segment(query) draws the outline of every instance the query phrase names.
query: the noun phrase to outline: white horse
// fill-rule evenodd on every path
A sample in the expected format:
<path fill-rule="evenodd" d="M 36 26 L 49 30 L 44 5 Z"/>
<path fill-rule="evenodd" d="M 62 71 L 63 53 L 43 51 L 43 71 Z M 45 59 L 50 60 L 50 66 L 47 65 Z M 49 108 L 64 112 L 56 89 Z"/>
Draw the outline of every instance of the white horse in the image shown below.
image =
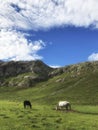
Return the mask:
<path fill-rule="evenodd" d="M 66 110 L 71 110 L 71 106 L 70 102 L 66 101 L 59 101 L 58 105 L 56 106 L 56 110 L 60 110 L 66 108 Z"/>

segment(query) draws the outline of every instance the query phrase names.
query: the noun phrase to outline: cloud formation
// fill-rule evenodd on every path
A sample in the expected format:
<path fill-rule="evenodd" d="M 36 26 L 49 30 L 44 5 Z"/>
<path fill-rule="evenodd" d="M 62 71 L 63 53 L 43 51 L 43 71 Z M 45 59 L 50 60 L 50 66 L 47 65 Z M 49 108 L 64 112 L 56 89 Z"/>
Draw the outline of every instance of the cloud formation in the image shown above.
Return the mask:
<path fill-rule="evenodd" d="M 98 59 L 98 53 L 92 53 L 88 58 L 89 61 L 97 61 Z"/>
<path fill-rule="evenodd" d="M 52 68 L 60 68 L 62 66 L 58 65 L 48 65 Z"/>
<path fill-rule="evenodd" d="M 0 0 L 0 28 L 18 28 L 35 30 L 51 28 L 51 27 L 58 26 L 56 27 L 67 25 L 72 25 L 78 27 L 80 26 L 87 27 L 92 25 L 93 26 L 96 28 L 98 28 L 98 0 L 57 0 L 16 0 Z"/>
<path fill-rule="evenodd" d="M 45 47 L 45 43 L 42 40 L 34 41 L 33 42 L 28 40 L 23 33 L 18 30 L 20 30 L 24 31 L 24 30 L 28 31 L 29 30 L 37 31 L 43 29 L 49 29 L 53 27 L 69 26 L 82 27 L 87 27 L 92 26 L 96 28 L 98 28 L 98 0 L 0 0 L 0 59 L 3 60 L 11 59 L 12 60 L 26 60 L 41 59 L 42 57 L 38 55 L 38 51 L 43 48 L 43 44 Z"/>
<path fill-rule="evenodd" d="M 37 56 L 37 52 L 45 47 L 45 45 L 43 41 L 41 40 L 32 42 L 27 40 L 25 37 L 25 34 L 20 34 L 22 33 L 14 31 L 10 30 L 12 31 L 5 30 L 1 30 L 0 35 L 0 59 L 3 60 L 13 60 L 17 61 L 22 60 L 29 60 L 42 59 L 42 57 L 38 55 Z"/>

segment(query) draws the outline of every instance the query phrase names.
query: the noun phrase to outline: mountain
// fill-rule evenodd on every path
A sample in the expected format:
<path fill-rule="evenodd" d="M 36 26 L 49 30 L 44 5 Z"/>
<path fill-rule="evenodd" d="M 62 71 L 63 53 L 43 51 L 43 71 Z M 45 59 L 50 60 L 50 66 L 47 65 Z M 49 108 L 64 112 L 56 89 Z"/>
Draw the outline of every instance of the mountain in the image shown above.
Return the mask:
<path fill-rule="evenodd" d="M 59 68 L 51 68 L 41 61 L 37 60 L 38 61 L 32 61 L 26 62 L 20 61 L 22 62 L 12 62 L 14 61 L 8 62 L 0 62 L 0 90 L 2 94 L 1 95 L 1 99 L 8 98 L 9 100 L 9 98 L 13 99 L 13 95 L 18 101 L 18 98 L 23 100 L 24 98 L 30 99 L 33 101 L 46 103 L 51 104 L 51 103 L 55 104 L 58 100 L 66 100 L 70 101 L 74 104 L 94 104 L 94 105 L 98 104 L 98 61 L 94 62 L 87 62 L 71 65 L 66 66 Z M 20 90 L 21 87 L 21 92 L 14 90 Z M 28 88 L 29 89 L 24 89 L 24 88 Z M 8 91 L 7 93 L 5 92 Z"/>
<path fill-rule="evenodd" d="M 63 67 L 59 68 L 55 68 L 55 69 L 50 67 L 41 61 L 39 60 L 35 60 L 37 61 L 20 61 L 14 62 L 16 61 L 5 62 L 1 61 L 0 64 L 0 86 L 12 86 L 27 87 L 31 87 L 35 85 L 35 83 L 47 80 L 56 76 L 60 76 L 60 75 L 65 73 L 68 76 L 66 77 L 74 78 L 84 76 L 91 73 L 98 72 L 98 62 L 88 62 L 82 63 L 71 65 L 70 65 Z M 61 78 L 57 80 L 60 81 L 65 79 L 63 78 Z"/>
<path fill-rule="evenodd" d="M 48 78 L 49 71 L 50 73 L 52 70 L 52 68 L 51 68 L 45 64 L 41 61 L 39 60 L 35 60 L 37 61 L 20 61 L 16 62 L 12 61 L 8 62 L 0 62 L 0 86 L 25 86 L 23 87 L 31 86 L 35 83 L 40 81 L 47 80 Z"/>
<path fill-rule="evenodd" d="M 94 61 L 96 62 L 87 62 L 71 65 L 56 69 L 51 74 L 52 79 L 47 82 L 49 83 L 47 83 L 50 88 L 50 85 L 53 90 L 53 93 L 52 91 L 50 92 L 52 97 L 48 97 L 53 100 L 53 99 L 55 100 L 57 99 L 62 100 L 66 99 L 73 102 L 74 104 L 74 102 L 78 104 L 92 104 L 97 105 L 98 103 L 98 61 Z"/>
<path fill-rule="evenodd" d="M 71 65 L 70 65 L 63 67 L 55 69 L 50 73 L 49 74 L 50 77 L 59 76 L 63 74 L 65 74 L 67 78 L 69 77 L 70 78 L 74 78 L 83 77 L 90 76 L 92 74 L 97 74 L 98 72 L 98 61 L 94 61 L 96 62 L 87 62 Z M 63 80 L 62 77 L 61 79 Z"/>

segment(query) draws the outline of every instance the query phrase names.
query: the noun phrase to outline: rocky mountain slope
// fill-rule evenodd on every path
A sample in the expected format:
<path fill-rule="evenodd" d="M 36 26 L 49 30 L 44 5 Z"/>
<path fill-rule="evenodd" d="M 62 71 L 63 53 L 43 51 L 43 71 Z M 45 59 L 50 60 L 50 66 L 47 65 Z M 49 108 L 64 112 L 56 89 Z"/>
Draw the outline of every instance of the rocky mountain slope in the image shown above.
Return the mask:
<path fill-rule="evenodd" d="M 37 60 L 35 61 L 28 61 L 30 62 L 25 61 L 13 62 L 15 61 L 7 62 L 2 62 L 1 60 L 0 65 L 0 86 L 21 86 L 19 87 L 26 86 L 24 87 L 28 86 L 32 86 L 34 83 L 39 82 L 45 80 L 49 79 L 48 78 L 49 71 L 50 73 L 52 70 L 52 68 L 51 68 L 42 62 L 42 61 Z"/>
<path fill-rule="evenodd" d="M 74 104 L 90 104 L 97 105 L 98 103 L 98 61 L 94 62 L 86 62 L 67 66 L 59 68 L 54 68 L 56 69 L 51 68 L 45 64 L 41 61 L 36 61 L 24 62 L 20 61 L 22 62 L 0 62 L 0 93 L 1 91 L 0 98 L 3 99 L 9 99 L 13 100 L 13 96 L 17 100 L 29 99 L 35 102 L 43 103 L 54 104 L 59 100 L 66 100 L 70 101 Z"/>
<path fill-rule="evenodd" d="M 66 67 L 56 68 L 54 69 L 50 67 L 41 61 L 37 60 L 35 61 L 28 61 L 30 62 L 25 61 L 13 62 L 15 61 L 8 62 L 4 62 L 0 61 L 0 86 L 5 86 L 27 87 L 31 87 L 35 85 L 36 83 L 48 80 L 48 79 L 65 74 L 68 76 L 66 77 L 74 78 L 79 77 L 92 73 L 98 72 L 98 61 L 94 62 L 89 62 L 81 63 L 73 65 L 65 66 Z M 58 82 L 61 81 L 63 82 L 64 80 L 64 78 L 60 78 L 59 77 Z"/>

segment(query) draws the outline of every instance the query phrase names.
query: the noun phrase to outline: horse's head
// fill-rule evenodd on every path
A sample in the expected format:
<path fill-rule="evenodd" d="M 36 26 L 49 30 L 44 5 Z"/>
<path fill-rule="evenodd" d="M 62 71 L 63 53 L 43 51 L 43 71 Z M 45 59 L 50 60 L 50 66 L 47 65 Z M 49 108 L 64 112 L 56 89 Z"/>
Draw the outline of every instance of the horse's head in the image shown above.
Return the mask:
<path fill-rule="evenodd" d="M 57 105 L 55 109 L 58 110 L 60 110 L 59 105 Z"/>

